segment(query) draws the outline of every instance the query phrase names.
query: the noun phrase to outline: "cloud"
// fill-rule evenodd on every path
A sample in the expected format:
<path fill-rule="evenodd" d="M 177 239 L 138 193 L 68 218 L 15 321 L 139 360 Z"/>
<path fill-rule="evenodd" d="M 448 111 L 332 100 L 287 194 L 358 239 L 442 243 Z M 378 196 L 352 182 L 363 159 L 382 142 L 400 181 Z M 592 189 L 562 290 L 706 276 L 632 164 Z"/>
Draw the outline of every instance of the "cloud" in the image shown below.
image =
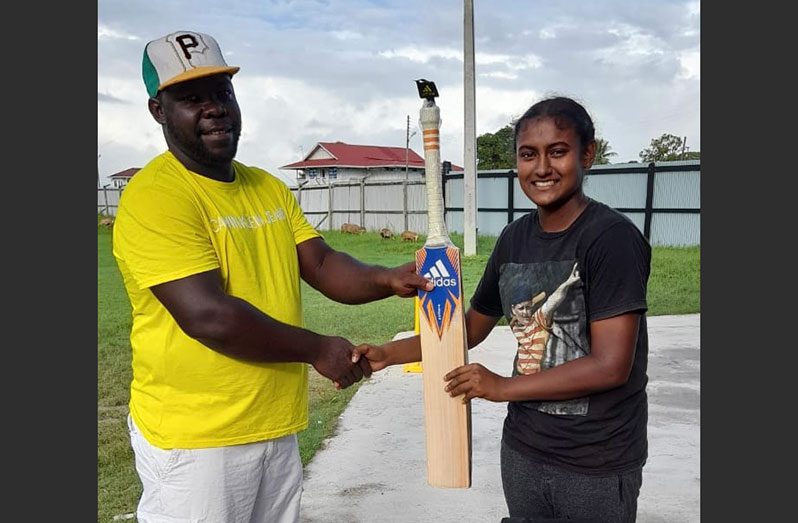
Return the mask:
<path fill-rule="evenodd" d="M 136 41 L 141 39 L 137 36 L 118 31 L 102 25 L 98 25 L 98 40 L 111 40 L 118 39 Z"/>
<path fill-rule="evenodd" d="M 238 159 L 263 167 L 291 181 L 293 172 L 279 173 L 279 166 L 295 161 L 319 140 L 404 147 L 407 117 L 416 128 L 420 103 L 413 80 L 423 77 L 435 81 L 440 92 L 442 157 L 461 164 L 463 156 L 463 6 L 461 0 L 231 0 L 221 3 L 204 0 L 164 0 L 160 2 L 98 0 L 98 145 L 111 141 L 101 152 L 100 172 L 142 165 L 165 147 L 160 129 L 148 114 L 141 76 L 141 56 L 145 42 L 178 29 L 192 29 L 215 35 L 230 63 L 242 67 L 234 82 L 243 113 L 243 128 Z M 475 2 L 474 19 L 477 135 L 499 130 L 541 97 L 554 93 L 573 96 L 586 104 L 619 161 L 637 160 L 639 151 L 664 132 L 688 137 L 691 150 L 700 150 L 700 2 L 676 0 L 608 0 L 604 2 L 530 2 L 526 0 L 502 0 L 498 2 Z M 414 135 L 410 147 L 422 154 L 420 139 Z"/>
<path fill-rule="evenodd" d="M 128 100 L 121 98 L 105 93 L 98 92 L 98 102 L 110 103 L 114 104 L 129 104 L 132 103 Z"/>

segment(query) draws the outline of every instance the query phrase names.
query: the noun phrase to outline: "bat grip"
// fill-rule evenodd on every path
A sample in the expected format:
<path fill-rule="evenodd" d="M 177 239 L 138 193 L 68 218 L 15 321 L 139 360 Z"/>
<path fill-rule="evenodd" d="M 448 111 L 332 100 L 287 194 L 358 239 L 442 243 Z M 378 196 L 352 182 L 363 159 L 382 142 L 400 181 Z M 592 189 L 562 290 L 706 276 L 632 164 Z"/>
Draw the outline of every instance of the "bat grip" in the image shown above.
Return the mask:
<path fill-rule="evenodd" d="M 451 243 L 445 221 L 441 171 L 440 146 L 439 134 L 440 130 L 440 111 L 433 100 L 425 100 L 420 111 L 420 123 L 423 133 L 425 164 L 425 181 L 427 197 L 428 221 L 428 232 L 426 244 L 430 246 L 445 245 Z"/>

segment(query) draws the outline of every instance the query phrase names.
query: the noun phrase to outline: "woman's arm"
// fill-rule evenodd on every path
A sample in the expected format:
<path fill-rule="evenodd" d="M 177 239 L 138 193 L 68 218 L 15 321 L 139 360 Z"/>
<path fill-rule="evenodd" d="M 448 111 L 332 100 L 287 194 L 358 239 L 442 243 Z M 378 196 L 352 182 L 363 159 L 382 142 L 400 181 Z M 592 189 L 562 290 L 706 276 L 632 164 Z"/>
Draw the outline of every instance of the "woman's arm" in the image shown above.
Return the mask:
<path fill-rule="evenodd" d="M 623 385 L 628 380 L 634 359 L 640 317 L 640 313 L 632 312 L 590 323 L 591 353 L 583 357 L 534 374 L 505 377 L 496 374 L 477 363 L 462 366 L 447 374 L 444 379 L 448 381 L 445 389 L 452 396 L 464 395 L 464 402 L 476 397 L 495 401 L 562 400 L 571 399 Z"/>
<path fill-rule="evenodd" d="M 420 345 L 420 336 L 414 336 L 392 341 L 382 345 L 363 344 L 355 347 L 352 358 L 352 362 L 358 362 L 363 355 L 370 363 L 372 371 L 378 371 L 392 365 L 422 361 L 422 353 Z M 465 320 L 468 348 L 473 348 L 484 340 L 498 321 L 498 317 L 487 316 L 469 308 L 466 313 Z"/>

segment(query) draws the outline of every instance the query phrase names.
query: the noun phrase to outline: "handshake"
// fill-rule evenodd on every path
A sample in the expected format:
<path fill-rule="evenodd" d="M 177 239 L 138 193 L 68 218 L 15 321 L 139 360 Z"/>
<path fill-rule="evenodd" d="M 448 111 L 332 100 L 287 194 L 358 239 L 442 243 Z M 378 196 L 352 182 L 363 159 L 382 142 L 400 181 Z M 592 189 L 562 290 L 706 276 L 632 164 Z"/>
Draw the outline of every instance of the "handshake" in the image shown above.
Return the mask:
<path fill-rule="evenodd" d="M 366 377 L 391 365 L 421 361 L 420 337 L 418 335 L 388 342 L 382 345 L 362 344 L 355 346 L 342 337 L 326 337 L 323 349 L 313 366 L 318 372 L 332 381 L 338 389 L 344 389 Z M 476 398 L 481 398 L 491 401 L 509 401 L 508 386 L 511 379 L 497 374 L 478 363 L 467 363 L 447 371 L 442 377 L 443 390 L 452 397 L 460 397 L 464 403 Z"/>
<path fill-rule="evenodd" d="M 369 344 L 354 345 L 344 338 L 335 336 L 328 336 L 325 340 L 315 361 L 311 362 L 316 371 L 332 381 L 337 389 L 344 389 L 359 381 L 364 377 L 369 378 L 373 372 L 381 370 L 394 363 L 388 361 L 388 352 L 385 347 Z"/>

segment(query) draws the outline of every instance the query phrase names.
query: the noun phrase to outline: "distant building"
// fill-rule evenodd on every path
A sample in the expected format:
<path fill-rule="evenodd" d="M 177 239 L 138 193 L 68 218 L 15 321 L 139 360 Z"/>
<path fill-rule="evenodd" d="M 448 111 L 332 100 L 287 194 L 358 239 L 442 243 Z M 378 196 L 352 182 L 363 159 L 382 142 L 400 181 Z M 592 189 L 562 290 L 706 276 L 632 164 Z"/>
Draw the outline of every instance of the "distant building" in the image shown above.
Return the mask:
<path fill-rule="evenodd" d="M 127 185 L 130 179 L 141 168 L 130 168 L 113 174 L 108 177 L 112 183 L 112 187 L 117 188 L 122 188 Z"/>
<path fill-rule="evenodd" d="M 327 182 L 341 180 L 358 180 L 368 177 L 369 180 L 393 180 L 405 178 L 419 180 L 425 175 L 425 160 L 412 150 L 399 147 L 361 145 L 348 144 L 339 142 L 318 142 L 301 161 L 282 166 L 280 169 L 295 170 L 298 182 L 314 180 Z M 462 167 L 451 165 L 451 171 L 463 171 Z"/>

